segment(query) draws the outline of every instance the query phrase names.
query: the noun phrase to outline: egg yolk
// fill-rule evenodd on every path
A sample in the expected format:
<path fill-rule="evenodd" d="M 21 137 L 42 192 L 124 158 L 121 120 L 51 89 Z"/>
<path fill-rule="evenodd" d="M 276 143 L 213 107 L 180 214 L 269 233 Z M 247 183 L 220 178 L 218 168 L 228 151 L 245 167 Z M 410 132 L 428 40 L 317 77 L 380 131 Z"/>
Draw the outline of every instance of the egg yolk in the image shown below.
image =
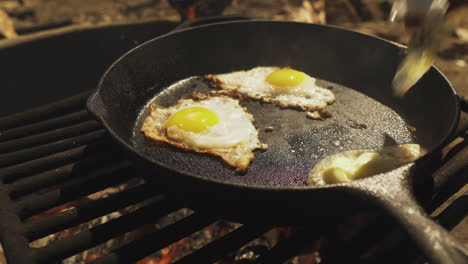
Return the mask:
<path fill-rule="evenodd" d="M 166 124 L 166 127 L 176 126 L 182 130 L 191 132 L 198 133 L 206 129 L 210 126 L 216 125 L 219 121 L 218 116 L 211 110 L 206 108 L 200 107 L 189 107 L 181 110 L 175 113 L 171 116 Z"/>
<path fill-rule="evenodd" d="M 271 73 L 266 77 L 266 81 L 272 85 L 278 88 L 282 89 L 293 88 L 298 85 L 300 84 L 306 79 L 307 75 L 303 72 L 298 71 L 291 69 L 286 68 L 278 70 L 277 70 Z"/>

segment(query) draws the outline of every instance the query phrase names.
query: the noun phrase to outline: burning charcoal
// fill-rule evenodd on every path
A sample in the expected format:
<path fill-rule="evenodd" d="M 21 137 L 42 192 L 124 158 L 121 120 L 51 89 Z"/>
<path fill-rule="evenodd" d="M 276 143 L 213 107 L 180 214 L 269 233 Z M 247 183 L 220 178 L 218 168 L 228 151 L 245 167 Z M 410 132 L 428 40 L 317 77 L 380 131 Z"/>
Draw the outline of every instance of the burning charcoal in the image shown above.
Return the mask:
<path fill-rule="evenodd" d="M 235 257 L 235 263 L 242 264 L 253 263 L 253 261 L 260 257 L 260 256 L 268 251 L 268 247 L 263 245 L 252 245 L 254 246 L 249 246 L 245 247 L 238 252 Z"/>

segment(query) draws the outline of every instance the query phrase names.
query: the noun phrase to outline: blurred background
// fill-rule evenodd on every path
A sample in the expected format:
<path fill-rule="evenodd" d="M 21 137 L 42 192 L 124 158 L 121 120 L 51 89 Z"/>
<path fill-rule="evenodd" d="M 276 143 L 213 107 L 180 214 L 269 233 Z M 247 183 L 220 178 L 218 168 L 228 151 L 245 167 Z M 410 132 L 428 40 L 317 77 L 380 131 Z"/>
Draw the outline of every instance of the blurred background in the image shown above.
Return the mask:
<path fill-rule="evenodd" d="M 54 28 L 80 24 L 93 25 L 123 23 L 130 23 L 159 20 L 172 21 L 180 21 L 182 17 L 201 16 L 220 14 L 225 7 L 224 14 L 234 14 L 252 17 L 336 25 L 379 36 L 396 42 L 407 43 L 402 24 L 392 24 L 387 20 L 391 5 L 391 1 L 387 0 L 242 0 L 89 0 L 0 0 L 0 35 L 6 38 L 12 38 Z M 451 5 L 444 28 L 443 39 L 436 65 L 446 74 L 458 90 L 468 95 L 468 76 L 467 72 L 468 48 L 468 0 L 451 0 Z M 194 13 L 186 9 L 194 4 Z"/>

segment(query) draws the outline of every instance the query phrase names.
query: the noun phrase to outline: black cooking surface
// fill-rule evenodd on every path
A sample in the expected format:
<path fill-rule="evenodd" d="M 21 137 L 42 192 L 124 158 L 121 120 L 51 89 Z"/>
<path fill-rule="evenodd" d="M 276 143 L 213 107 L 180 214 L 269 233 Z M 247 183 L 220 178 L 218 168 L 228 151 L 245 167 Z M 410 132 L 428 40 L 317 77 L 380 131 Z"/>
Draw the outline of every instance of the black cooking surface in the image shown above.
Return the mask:
<path fill-rule="evenodd" d="M 7 96 L 0 97 L 0 148 L 0 238 L 8 263 L 13 264 L 60 263 L 64 259 L 117 238 L 128 232 L 156 222 L 185 206 L 175 202 L 156 185 L 148 185 L 101 127 L 85 110 L 85 101 L 104 69 L 124 51 L 138 43 L 170 29 L 172 23 L 148 23 L 137 25 L 119 26 L 72 33 L 28 42 L 0 50 L 0 69 L 2 73 L 2 90 Z M 295 227 L 288 237 L 278 243 L 255 251 L 251 248 L 243 249 L 240 255 L 259 254 L 259 259 L 235 263 L 283 263 L 305 252 L 325 234 L 328 238 L 321 257 L 324 263 L 409 263 L 420 257 L 415 249 L 386 216 L 377 214 L 367 218 L 337 219 L 324 226 Z M 195 212 L 167 226 L 149 232 L 144 236 L 103 255 L 91 263 L 133 263 L 220 220 L 212 218 L 208 212 Z M 175 263 L 211 263 L 227 256 L 237 256 L 235 252 L 252 240 L 262 236 L 274 226 L 243 225 L 197 250 Z M 138 205 L 137 208 L 120 216 L 68 236 L 59 237 L 39 246 L 31 242 L 95 220 L 99 217 Z M 462 196 L 440 216 L 441 223 L 451 228 L 464 217 L 461 213 L 466 203 L 466 196 Z M 111 192 L 99 197 L 92 197 L 94 193 L 124 185 L 128 187 L 116 192 Z M 374 256 L 362 262 L 362 255 L 373 247 Z M 68 210 L 49 212 L 68 204 L 72 204 Z M 439 199 L 446 200 L 450 193 Z"/>
<path fill-rule="evenodd" d="M 306 112 L 293 109 L 283 109 L 273 104 L 267 104 L 248 99 L 241 102 L 255 118 L 255 127 L 261 130 L 259 134 L 260 141 L 268 145 L 268 149 L 264 151 L 257 150 L 247 172 L 240 174 L 223 162 L 220 158 L 209 155 L 183 151 L 164 143 L 157 143 L 148 139 L 140 132 L 141 124 L 148 114 L 148 107 L 141 110 L 133 132 L 134 137 L 132 141 L 137 150 L 141 150 L 143 154 L 153 159 L 179 171 L 183 168 L 193 175 L 231 182 L 268 186 L 305 186 L 309 172 L 316 162 L 327 156 L 343 151 L 363 149 L 372 149 L 414 142 L 413 138 L 404 121 L 395 111 L 379 102 L 355 90 L 337 84 L 319 80 L 318 85 L 331 90 L 336 95 L 336 102 L 326 108 L 332 113 L 332 118 L 321 121 L 311 119 L 306 117 Z M 160 92 L 146 105 L 153 103 L 167 107 L 176 104 L 181 97 L 188 97 L 194 92 L 206 93 L 215 90 L 203 81 L 202 77 L 191 77 L 173 84 Z M 264 132 L 264 127 L 274 127 L 273 132 Z"/>

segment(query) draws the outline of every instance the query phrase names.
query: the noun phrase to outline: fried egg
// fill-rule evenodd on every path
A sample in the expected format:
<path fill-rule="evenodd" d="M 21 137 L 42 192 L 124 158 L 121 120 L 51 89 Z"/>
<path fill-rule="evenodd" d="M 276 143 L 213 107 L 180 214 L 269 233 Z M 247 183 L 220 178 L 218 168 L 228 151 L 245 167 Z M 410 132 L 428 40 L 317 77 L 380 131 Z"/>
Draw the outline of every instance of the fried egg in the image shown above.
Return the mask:
<path fill-rule="evenodd" d="M 356 150 L 339 153 L 333 155 L 325 158 L 317 163 L 310 172 L 307 183 L 309 185 L 321 185 L 347 182 L 368 177 L 374 175 L 390 171 L 397 168 L 414 161 L 423 155 L 419 144 L 404 144 L 399 146 L 387 147 L 375 150 Z"/>
<path fill-rule="evenodd" d="M 237 100 L 224 96 L 211 96 L 196 94 L 197 99 L 180 99 L 176 105 L 167 108 L 152 104 L 150 107 L 150 112 L 148 116 L 144 121 L 141 128 L 146 137 L 159 141 L 165 142 L 177 147 L 188 150 L 192 150 L 201 153 L 209 153 L 221 157 L 225 162 L 234 167 L 239 171 L 243 171 L 247 170 L 250 163 L 254 156 L 253 150 L 258 149 L 266 149 L 266 146 L 259 141 L 257 129 L 253 125 L 254 117 L 242 107 Z"/>
<path fill-rule="evenodd" d="M 263 101 L 277 104 L 283 107 L 297 108 L 313 112 L 326 113 L 326 106 L 335 101 L 335 95 L 328 89 L 317 86 L 316 79 L 303 72 L 288 68 L 270 67 L 257 67 L 247 71 L 238 71 L 230 73 L 213 75 L 205 75 L 204 78 L 209 81 L 212 85 L 218 88 L 230 91 L 234 91 L 245 96 Z M 328 117 L 326 114 L 322 116 Z"/>

